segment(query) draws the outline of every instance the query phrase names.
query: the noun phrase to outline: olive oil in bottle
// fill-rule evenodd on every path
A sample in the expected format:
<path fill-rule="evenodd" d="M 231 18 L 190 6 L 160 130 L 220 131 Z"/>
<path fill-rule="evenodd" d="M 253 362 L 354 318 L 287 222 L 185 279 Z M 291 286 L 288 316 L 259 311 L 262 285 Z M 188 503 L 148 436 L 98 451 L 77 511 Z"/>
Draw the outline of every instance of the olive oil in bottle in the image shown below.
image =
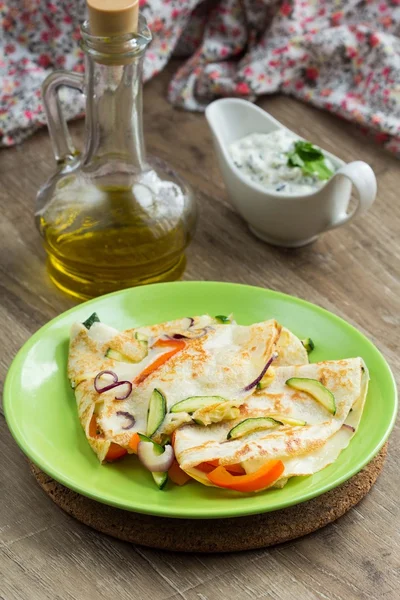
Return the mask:
<path fill-rule="evenodd" d="M 35 218 L 48 255 L 48 272 L 53 282 L 61 289 L 79 299 L 86 299 L 116 290 L 146 283 L 179 279 L 185 268 L 185 251 L 194 230 L 196 213 L 192 190 L 166 164 L 156 159 L 146 159 L 142 127 L 142 68 L 143 56 L 151 36 L 144 19 L 140 16 L 138 31 L 121 35 L 93 35 L 87 22 L 82 25 L 82 47 L 85 53 L 85 76 L 74 73 L 52 73 L 44 83 L 44 98 L 50 132 L 59 170 L 39 191 Z M 56 88 L 62 84 L 86 91 L 86 127 L 85 148 L 81 155 L 72 146 L 56 94 Z"/>
<path fill-rule="evenodd" d="M 183 186 L 164 181 L 162 195 L 155 199 L 152 189 L 139 184 L 132 187 L 96 187 L 91 184 L 77 185 L 75 181 L 63 186 L 53 197 L 53 202 L 37 216 L 39 226 L 48 256 L 48 272 L 54 283 L 66 292 L 80 299 L 86 299 L 116 290 L 146 283 L 175 280 L 181 276 L 185 267 L 184 249 L 189 242 L 194 225 L 194 214 L 193 207 L 186 213 L 182 213 L 183 202 L 190 199 L 189 190 L 185 197 L 182 192 Z"/>

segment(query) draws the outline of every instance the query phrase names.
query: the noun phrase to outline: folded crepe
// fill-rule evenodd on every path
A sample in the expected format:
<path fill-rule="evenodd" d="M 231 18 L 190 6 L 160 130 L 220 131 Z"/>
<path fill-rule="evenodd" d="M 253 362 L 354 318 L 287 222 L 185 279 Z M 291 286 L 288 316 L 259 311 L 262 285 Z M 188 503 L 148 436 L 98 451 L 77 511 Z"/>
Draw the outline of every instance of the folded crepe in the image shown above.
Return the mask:
<path fill-rule="evenodd" d="M 258 470 L 267 460 L 278 459 L 285 465 L 282 475 L 274 484 L 282 487 L 291 476 L 313 474 L 335 461 L 343 449 L 347 447 L 359 424 L 367 392 L 369 378 L 366 366 L 361 358 L 338 360 L 304 365 L 276 367 L 269 386 L 253 394 L 240 406 L 240 415 L 236 420 L 202 427 L 195 424 L 182 426 L 175 434 L 174 449 L 179 464 L 189 475 L 207 485 L 211 485 L 205 473 L 196 468 L 200 463 L 218 461 L 221 466 L 240 464 L 248 474 Z M 308 393 L 294 389 L 286 383 L 292 378 L 300 378 L 319 382 L 333 394 L 336 406 L 334 414 Z M 269 429 L 256 430 L 236 439 L 229 439 L 229 432 L 237 425 L 248 418 L 272 417 L 278 423 Z M 293 425 L 290 421 L 300 423 Z"/>
<path fill-rule="evenodd" d="M 212 485 L 205 472 L 197 466 L 209 463 L 223 466 L 240 465 L 246 473 L 253 473 L 271 459 L 281 460 L 285 468 L 274 486 L 283 486 L 291 476 L 313 474 L 335 461 L 343 449 L 347 447 L 359 424 L 367 392 L 369 378 L 366 366 L 361 358 L 354 358 L 309 364 L 307 352 L 302 342 L 290 331 L 273 319 L 247 326 L 238 325 L 231 319 L 202 315 L 120 332 L 100 322 L 95 314 L 83 324 L 72 325 L 68 366 L 68 376 L 75 393 L 80 421 L 89 443 L 101 462 L 107 459 L 112 443 L 130 452 L 129 442 L 135 432 L 146 433 L 150 398 L 157 389 L 165 400 L 166 414 L 153 436 L 154 442 L 163 443 L 173 433 L 175 456 L 181 468 L 204 485 Z M 292 386 L 290 380 L 321 386 L 333 403 L 330 407 L 323 404 L 311 393 Z M 213 400 L 192 410 L 180 404 L 184 400 L 201 397 Z M 268 425 L 246 429 L 241 425 L 262 418 Z M 242 434 L 233 436 L 232 431 L 238 425 Z M 116 381 L 125 383 L 116 388 L 111 386 Z"/>
<path fill-rule="evenodd" d="M 223 404 L 223 409 L 215 419 L 229 416 L 232 408 L 238 409 L 253 392 L 253 387 L 247 388 L 258 376 L 273 353 L 279 352 L 277 364 L 303 363 L 308 361 L 307 353 L 299 340 L 273 319 L 248 326 L 241 326 L 231 321 L 222 325 L 208 314 L 120 332 L 96 320 L 85 325 L 76 322 L 72 327 L 69 353 L 68 376 L 75 393 L 80 421 L 89 443 L 101 462 L 106 457 L 112 442 L 128 449 L 132 433 L 145 432 L 149 402 L 154 389 L 160 390 L 166 399 L 167 414 L 155 438 L 160 440 L 184 424 L 192 421 L 192 416 L 184 412 L 175 414 L 167 412 L 172 406 L 189 397 L 198 396 L 212 396 L 218 398 L 217 405 Z M 126 399 L 118 400 L 115 388 L 99 394 L 95 387 L 95 379 L 102 371 L 111 371 L 119 380 L 133 382 L 132 391 Z M 101 387 L 113 382 L 112 375 L 101 375 Z M 210 418 L 211 407 L 207 407 L 202 416 Z M 170 351 L 177 343 L 180 339 L 180 349 L 174 353 Z M 91 426 L 95 417 L 96 427 Z"/>

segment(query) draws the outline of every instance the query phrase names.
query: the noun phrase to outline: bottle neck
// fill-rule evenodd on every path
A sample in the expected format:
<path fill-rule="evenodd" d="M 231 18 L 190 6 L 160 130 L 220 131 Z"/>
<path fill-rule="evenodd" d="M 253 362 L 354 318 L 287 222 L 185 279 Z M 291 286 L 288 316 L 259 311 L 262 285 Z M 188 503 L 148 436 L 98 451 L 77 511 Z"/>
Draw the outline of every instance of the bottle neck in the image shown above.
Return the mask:
<path fill-rule="evenodd" d="M 142 121 L 142 78 L 143 54 L 122 64 L 106 64 L 97 61 L 90 55 L 86 53 L 86 148 L 84 162 L 98 165 L 113 164 L 116 160 L 123 165 L 123 171 L 128 166 L 133 167 L 135 171 L 143 169 L 145 162 L 145 152 Z"/>

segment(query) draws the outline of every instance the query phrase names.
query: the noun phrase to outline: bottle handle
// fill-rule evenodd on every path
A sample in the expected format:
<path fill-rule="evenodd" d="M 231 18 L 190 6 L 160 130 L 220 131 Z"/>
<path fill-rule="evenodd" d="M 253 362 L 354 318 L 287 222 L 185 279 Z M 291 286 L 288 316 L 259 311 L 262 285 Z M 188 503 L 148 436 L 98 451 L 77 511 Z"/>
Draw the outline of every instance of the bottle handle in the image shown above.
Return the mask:
<path fill-rule="evenodd" d="M 49 132 L 53 148 L 54 155 L 57 163 L 61 165 L 76 160 L 78 152 L 73 145 L 62 109 L 58 93 L 60 86 L 66 86 L 78 90 L 83 94 L 84 84 L 84 74 L 61 70 L 51 73 L 45 80 L 42 87 L 43 99 Z"/>
<path fill-rule="evenodd" d="M 365 212 L 369 209 L 375 200 L 377 192 L 377 183 L 375 175 L 371 167 L 366 163 L 362 161 L 355 161 L 341 167 L 334 176 L 343 176 L 349 179 L 357 192 L 358 199 L 357 205 L 350 214 L 345 213 L 339 216 L 327 229 L 332 229 L 346 224 L 356 216 Z"/>

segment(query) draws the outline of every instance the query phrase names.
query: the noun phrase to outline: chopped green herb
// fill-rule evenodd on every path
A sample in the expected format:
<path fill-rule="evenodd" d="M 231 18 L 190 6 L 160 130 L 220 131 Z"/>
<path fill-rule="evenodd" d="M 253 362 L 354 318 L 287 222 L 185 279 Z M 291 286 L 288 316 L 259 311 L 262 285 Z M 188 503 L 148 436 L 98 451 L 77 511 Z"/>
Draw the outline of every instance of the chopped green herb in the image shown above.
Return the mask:
<path fill-rule="evenodd" d="M 295 150 L 287 154 L 288 158 L 288 163 L 287 161 L 288 166 L 292 167 L 296 167 L 297 166 L 303 168 L 305 163 L 304 162 L 301 157 L 297 154 Z"/>
<path fill-rule="evenodd" d="M 306 164 L 303 168 L 303 172 L 308 174 L 315 175 L 321 180 L 326 180 L 330 178 L 333 174 L 333 173 L 326 165 L 323 159 L 322 160 L 314 161 Z"/>
<path fill-rule="evenodd" d="M 222 315 L 218 315 L 214 317 L 216 318 L 215 319 L 222 324 L 229 324 L 231 322 L 229 318 L 229 317 Z"/>
<path fill-rule="evenodd" d="M 325 162 L 325 158 L 321 150 L 309 142 L 299 140 L 295 142 L 294 150 L 286 154 L 288 158 L 287 165 L 291 167 L 300 167 L 304 175 L 312 175 L 317 177 L 321 180 L 327 180 L 334 174 L 327 166 Z"/>
<path fill-rule="evenodd" d="M 87 320 L 83 322 L 83 325 L 88 329 L 96 322 L 100 322 L 100 320 L 96 312 L 94 312 Z"/>
<path fill-rule="evenodd" d="M 299 140 L 295 142 L 295 149 L 297 153 L 305 162 L 312 161 L 324 158 L 324 156 L 321 150 L 309 142 Z"/>

